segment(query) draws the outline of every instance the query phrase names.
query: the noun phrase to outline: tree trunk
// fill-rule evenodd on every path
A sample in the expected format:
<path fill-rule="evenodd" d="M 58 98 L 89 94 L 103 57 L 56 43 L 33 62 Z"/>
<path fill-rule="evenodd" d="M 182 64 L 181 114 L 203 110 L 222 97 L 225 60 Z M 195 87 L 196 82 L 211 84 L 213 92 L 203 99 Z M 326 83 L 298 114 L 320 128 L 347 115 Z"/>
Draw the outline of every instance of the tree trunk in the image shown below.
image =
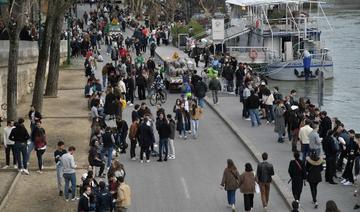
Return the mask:
<path fill-rule="evenodd" d="M 9 30 L 9 52 L 8 65 L 7 88 L 7 120 L 17 120 L 17 73 L 19 45 L 19 35 L 24 22 L 24 17 L 22 16 L 24 8 L 25 2 L 21 1 L 17 7 L 16 11 L 13 11 L 14 16 L 18 17 L 17 18 L 15 26 L 10 19 L 8 24 Z"/>
<path fill-rule="evenodd" d="M 62 16 L 56 18 L 55 22 L 52 29 L 52 37 L 50 47 L 49 69 L 46 87 L 45 94 L 45 96 L 51 96 L 56 97 L 58 92 L 58 80 L 59 76 L 60 54 L 61 32 L 64 17 Z"/>
<path fill-rule="evenodd" d="M 48 59 L 49 53 L 49 48 L 51 40 L 52 34 L 52 30 L 54 23 L 55 19 L 54 14 L 56 9 L 56 5 L 55 0 L 50 0 L 48 14 L 46 20 L 44 32 L 42 39 L 42 45 L 39 51 L 39 55 L 36 73 L 35 80 L 35 84 L 32 102 L 37 111 L 42 112 L 43 100 L 44 89 L 45 81 L 46 67 Z"/>

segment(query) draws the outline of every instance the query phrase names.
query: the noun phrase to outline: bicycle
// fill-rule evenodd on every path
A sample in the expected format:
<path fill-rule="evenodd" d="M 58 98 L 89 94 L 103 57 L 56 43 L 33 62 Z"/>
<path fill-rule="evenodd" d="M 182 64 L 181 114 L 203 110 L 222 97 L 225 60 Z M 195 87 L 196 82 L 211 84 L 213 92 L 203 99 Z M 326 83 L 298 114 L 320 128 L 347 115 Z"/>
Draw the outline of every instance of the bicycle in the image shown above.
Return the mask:
<path fill-rule="evenodd" d="M 166 102 L 167 98 L 167 94 L 166 92 L 162 90 L 159 90 L 155 92 L 150 95 L 150 103 L 153 107 L 154 106 L 159 102 L 161 102 L 163 104 Z"/>

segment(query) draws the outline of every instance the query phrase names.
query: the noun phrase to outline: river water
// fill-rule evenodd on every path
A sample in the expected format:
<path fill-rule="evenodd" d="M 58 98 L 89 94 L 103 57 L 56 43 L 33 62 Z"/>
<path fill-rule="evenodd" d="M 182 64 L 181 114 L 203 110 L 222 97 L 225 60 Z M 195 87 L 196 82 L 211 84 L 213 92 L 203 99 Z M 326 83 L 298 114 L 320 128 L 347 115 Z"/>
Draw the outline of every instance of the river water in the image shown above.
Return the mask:
<path fill-rule="evenodd" d="M 334 79 L 325 81 L 324 105 L 320 108 L 327 111 L 330 117 L 338 117 L 345 125 L 347 129 L 353 128 L 360 133 L 360 126 L 359 122 L 360 118 L 360 4 L 350 6 L 330 5 L 324 10 L 334 30 L 332 31 L 324 30 L 322 34 L 322 38 L 325 42 L 326 47 L 330 49 L 334 64 Z M 315 105 L 317 105 L 318 87 L 317 82 L 290 82 L 270 81 L 269 85 L 278 85 L 285 96 L 293 87 L 297 90 L 298 96 L 304 96 L 310 98 Z"/>

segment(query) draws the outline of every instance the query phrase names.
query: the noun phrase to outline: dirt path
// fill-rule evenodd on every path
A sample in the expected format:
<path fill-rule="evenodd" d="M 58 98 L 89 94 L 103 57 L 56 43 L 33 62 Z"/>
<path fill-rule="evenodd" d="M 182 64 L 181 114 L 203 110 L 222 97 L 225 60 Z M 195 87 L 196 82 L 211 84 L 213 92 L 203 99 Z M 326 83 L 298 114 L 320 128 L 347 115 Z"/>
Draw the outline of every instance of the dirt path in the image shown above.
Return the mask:
<path fill-rule="evenodd" d="M 73 145 L 78 149 L 74 156 L 79 167 L 87 167 L 87 158 L 89 130 L 90 123 L 88 119 L 87 101 L 83 96 L 83 88 L 85 84 L 85 80 L 82 70 L 65 70 L 60 72 L 60 89 L 58 94 L 58 98 L 48 98 L 44 99 L 43 120 L 43 126 L 47 132 L 48 140 L 47 149 L 44 156 L 44 166 L 54 168 L 53 154 L 59 139 L 64 140 L 66 147 Z M 30 176 L 22 175 L 19 180 L 12 194 L 4 211 L 9 212 L 17 211 L 18 212 L 66 211 L 76 211 L 77 206 L 77 202 L 65 202 L 63 198 L 59 197 L 57 192 L 56 175 L 56 171 L 46 171 L 41 175 L 36 172 L 37 166 L 37 161 L 35 153 L 33 151 L 30 161 Z M 26 118 L 28 108 L 31 103 L 31 96 L 28 96 L 20 106 L 18 115 L 22 115 Z M 85 171 L 77 170 L 78 182 L 80 182 L 80 175 Z M 0 158 L 0 163 L 4 164 L 4 158 Z M 28 121 L 26 125 L 28 128 Z"/>

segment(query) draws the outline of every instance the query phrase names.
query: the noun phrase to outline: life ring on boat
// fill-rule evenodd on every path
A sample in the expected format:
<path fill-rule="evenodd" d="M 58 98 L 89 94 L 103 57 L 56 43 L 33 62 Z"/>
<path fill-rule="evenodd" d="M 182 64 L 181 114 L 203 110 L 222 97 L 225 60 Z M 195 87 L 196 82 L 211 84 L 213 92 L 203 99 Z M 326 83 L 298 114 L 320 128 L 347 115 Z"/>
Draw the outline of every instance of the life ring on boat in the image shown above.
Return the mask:
<path fill-rule="evenodd" d="M 251 49 L 249 55 L 249 57 L 253 60 L 255 60 L 257 58 L 258 54 L 256 50 L 257 49 Z"/>

